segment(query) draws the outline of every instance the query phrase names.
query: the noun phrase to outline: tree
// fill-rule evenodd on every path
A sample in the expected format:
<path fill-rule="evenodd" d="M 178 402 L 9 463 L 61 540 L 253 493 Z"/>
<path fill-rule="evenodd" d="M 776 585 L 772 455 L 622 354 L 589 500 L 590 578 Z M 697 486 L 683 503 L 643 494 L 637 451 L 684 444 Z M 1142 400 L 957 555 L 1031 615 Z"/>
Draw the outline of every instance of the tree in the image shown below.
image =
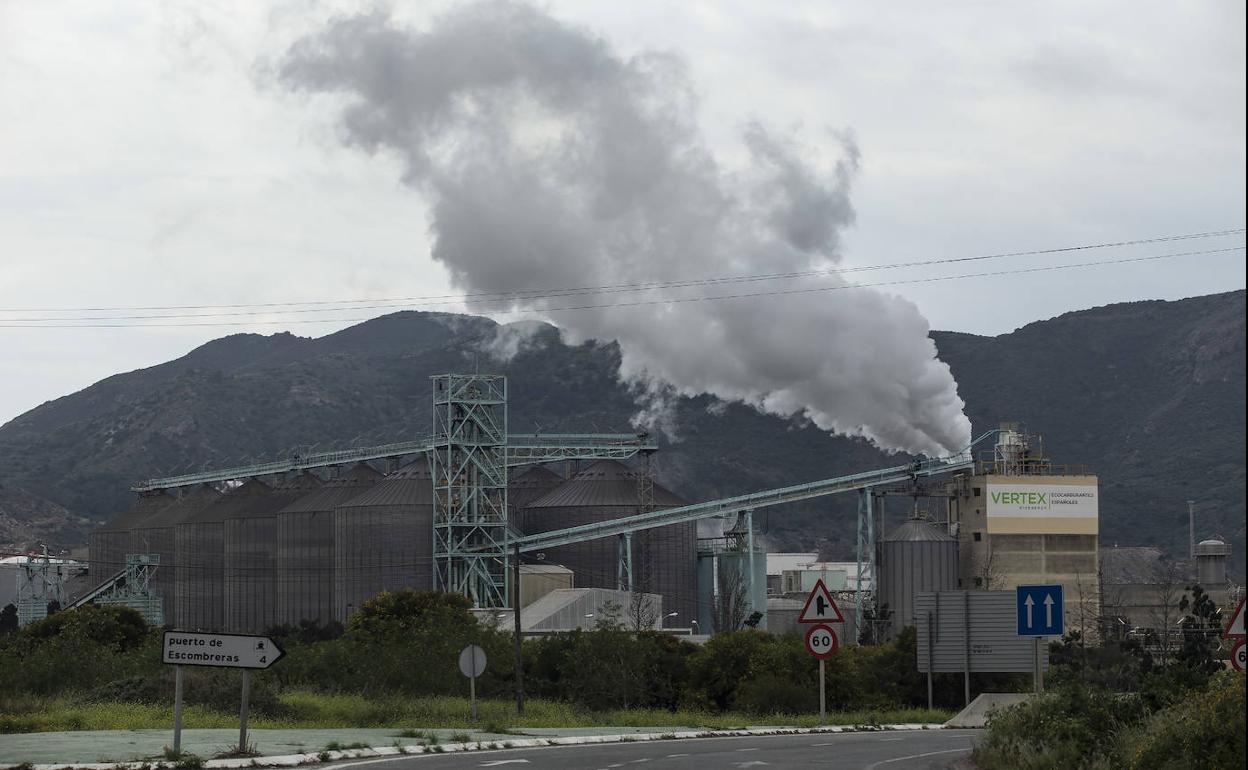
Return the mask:
<path fill-rule="evenodd" d="M 16 606 L 11 603 L 5 605 L 2 611 L 0 611 L 0 634 L 6 634 L 16 631 L 18 627 L 18 616 Z"/>
<path fill-rule="evenodd" d="M 715 632 L 737 631 L 743 627 L 748 616 L 749 601 L 743 576 L 739 569 L 725 569 L 722 562 L 717 572 L 717 592 L 712 609 L 712 616 Z"/>
<path fill-rule="evenodd" d="M 653 594 L 635 591 L 630 594 L 627 616 L 629 628 L 635 632 L 655 629 L 659 625 L 660 612 Z"/>
<path fill-rule="evenodd" d="M 1222 612 L 1198 584 L 1188 587 L 1192 597 L 1190 601 L 1185 594 L 1180 602 L 1179 609 L 1186 613 L 1181 622 L 1182 630 L 1182 643 L 1177 654 L 1178 662 L 1194 672 L 1208 677 L 1222 669 L 1222 663 L 1214 657 L 1222 631 Z"/>
<path fill-rule="evenodd" d="M 1179 602 L 1183 594 L 1182 570 L 1176 562 L 1162 555 L 1152 571 L 1151 580 L 1154 587 L 1156 601 L 1150 613 L 1151 629 L 1146 639 L 1158 650 L 1161 667 L 1168 667 L 1173 660 L 1175 636 L 1173 629 L 1180 616 Z"/>

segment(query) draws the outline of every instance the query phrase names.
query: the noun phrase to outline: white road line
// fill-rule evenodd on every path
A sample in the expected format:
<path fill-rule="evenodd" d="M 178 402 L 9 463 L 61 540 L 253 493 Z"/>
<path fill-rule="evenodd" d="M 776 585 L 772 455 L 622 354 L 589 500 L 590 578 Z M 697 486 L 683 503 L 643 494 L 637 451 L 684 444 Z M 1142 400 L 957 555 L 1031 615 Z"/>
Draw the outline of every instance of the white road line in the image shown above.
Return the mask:
<path fill-rule="evenodd" d="M 756 746 L 752 748 L 745 748 L 737 749 L 738 752 L 756 751 L 759 750 Z"/>
<path fill-rule="evenodd" d="M 691 755 L 687 753 L 677 753 L 675 754 L 669 754 L 664 758 L 673 758 L 686 757 Z"/>
<path fill-rule="evenodd" d="M 877 762 L 868 766 L 863 770 L 874 770 L 885 765 L 908 760 L 943 754 L 959 752 L 969 752 L 971 749 L 967 747 L 963 748 L 928 752 L 889 759 Z"/>

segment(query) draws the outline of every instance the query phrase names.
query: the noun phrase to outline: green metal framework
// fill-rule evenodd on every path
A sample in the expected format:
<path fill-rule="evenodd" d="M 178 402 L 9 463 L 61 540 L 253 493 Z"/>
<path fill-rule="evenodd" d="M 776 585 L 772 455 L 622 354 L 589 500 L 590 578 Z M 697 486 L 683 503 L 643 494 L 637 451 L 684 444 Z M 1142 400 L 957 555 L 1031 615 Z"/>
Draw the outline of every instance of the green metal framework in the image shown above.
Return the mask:
<path fill-rule="evenodd" d="M 19 579 L 17 608 L 19 628 L 47 617 L 49 603 L 55 601 L 62 605 L 65 601 L 64 591 L 65 573 L 70 566 L 63 561 L 49 557 L 45 547 L 43 555 L 31 555 L 22 566 L 22 573 Z"/>
<path fill-rule="evenodd" d="M 143 492 L 213 483 L 384 459 L 431 453 L 434 447 L 434 438 L 427 438 L 416 441 L 395 443 L 376 446 L 292 456 L 281 460 L 142 481 L 132 486 L 132 491 Z M 564 460 L 599 460 L 606 459 L 627 460 L 640 452 L 655 451 L 658 445 L 645 434 L 510 434 L 508 442 L 506 463 L 511 467 Z"/>
<path fill-rule="evenodd" d="M 468 595 L 478 607 L 506 607 L 509 557 L 508 546 L 509 536 L 507 506 L 507 379 L 500 375 L 448 374 L 433 376 L 434 404 L 434 435 L 430 459 L 433 482 L 434 572 L 436 589 Z"/>

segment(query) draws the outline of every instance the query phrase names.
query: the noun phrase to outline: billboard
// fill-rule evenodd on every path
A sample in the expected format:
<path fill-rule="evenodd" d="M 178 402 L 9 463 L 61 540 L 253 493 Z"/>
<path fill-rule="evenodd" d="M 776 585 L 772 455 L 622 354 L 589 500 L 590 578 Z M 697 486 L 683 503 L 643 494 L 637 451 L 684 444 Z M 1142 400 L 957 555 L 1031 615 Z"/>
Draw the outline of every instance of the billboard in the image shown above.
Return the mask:
<path fill-rule="evenodd" d="M 1096 518 L 1098 514 L 1098 489 L 1096 485 L 1001 483 L 989 483 L 987 487 L 988 497 L 988 517 L 1026 517 L 1043 516 Z"/>
<path fill-rule="evenodd" d="M 986 487 L 987 531 L 994 533 L 1075 533 L 1096 534 L 1099 514 L 1098 487 L 1095 477 L 1088 477 L 1088 481 L 1081 483 L 1070 483 L 1069 477 L 1021 477 L 1007 478 L 989 478 Z"/>
<path fill-rule="evenodd" d="M 1033 638 L 1017 635 L 1016 591 L 948 591 L 915 593 L 914 601 L 918 666 L 919 672 L 977 672 L 1020 673 L 1034 671 L 1036 653 Z M 1047 669 L 1047 654 L 1042 656 L 1042 665 Z"/>

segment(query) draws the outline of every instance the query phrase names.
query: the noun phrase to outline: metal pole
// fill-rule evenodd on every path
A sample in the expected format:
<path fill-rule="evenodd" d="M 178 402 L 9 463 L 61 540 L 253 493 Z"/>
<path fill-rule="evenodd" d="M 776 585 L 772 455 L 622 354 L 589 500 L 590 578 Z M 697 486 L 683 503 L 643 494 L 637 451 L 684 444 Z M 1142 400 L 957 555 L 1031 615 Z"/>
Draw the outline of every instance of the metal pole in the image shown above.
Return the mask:
<path fill-rule="evenodd" d="M 475 723 L 478 717 L 477 705 L 475 688 L 476 654 L 475 646 L 471 651 L 471 670 L 473 674 L 470 679 L 471 720 Z"/>
<path fill-rule="evenodd" d="M 240 753 L 246 752 L 248 747 L 247 740 L 247 732 L 249 705 L 249 698 L 251 671 L 250 669 L 243 669 L 242 676 L 240 718 L 240 735 L 238 749 Z"/>
<path fill-rule="evenodd" d="M 181 755 L 182 714 L 183 706 L 184 671 L 183 666 L 175 666 L 175 687 L 173 753 L 176 757 Z"/>
<path fill-rule="evenodd" d="M 928 706 L 929 710 L 934 709 L 933 688 L 932 654 L 933 642 L 933 630 L 932 613 L 928 611 L 927 616 L 927 684 Z"/>
<path fill-rule="evenodd" d="M 1043 656 L 1047 655 L 1047 641 L 1040 637 L 1036 637 L 1037 641 L 1037 679 L 1038 693 L 1044 693 L 1044 687 Z"/>
<path fill-rule="evenodd" d="M 969 591 L 963 591 L 964 605 L 964 689 L 965 705 L 969 707 L 971 699 L 970 678 L 970 630 L 971 626 L 969 608 Z"/>
<path fill-rule="evenodd" d="M 825 673 L 825 660 L 819 659 L 819 676 L 820 680 L 819 689 L 820 711 L 820 725 L 826 725 Z"/>
<path fill-rule="evenodd" d="M 517 714 L 524 714 L 523 662 L 522 655 L 520 581 L 520 546 L 517 541 L 514 545 L 513 560 L 513 611 L 516 693 Z"/>
<path fill-rule="evenodd" d="M 751 616 L 757 609 L 755 599 L 755 556 L 753 518 L 753 509 L 746 509 L 745 518 L 747 528 L 748 574 L 746 584 L 748 592 L 749 609 Z"/>

